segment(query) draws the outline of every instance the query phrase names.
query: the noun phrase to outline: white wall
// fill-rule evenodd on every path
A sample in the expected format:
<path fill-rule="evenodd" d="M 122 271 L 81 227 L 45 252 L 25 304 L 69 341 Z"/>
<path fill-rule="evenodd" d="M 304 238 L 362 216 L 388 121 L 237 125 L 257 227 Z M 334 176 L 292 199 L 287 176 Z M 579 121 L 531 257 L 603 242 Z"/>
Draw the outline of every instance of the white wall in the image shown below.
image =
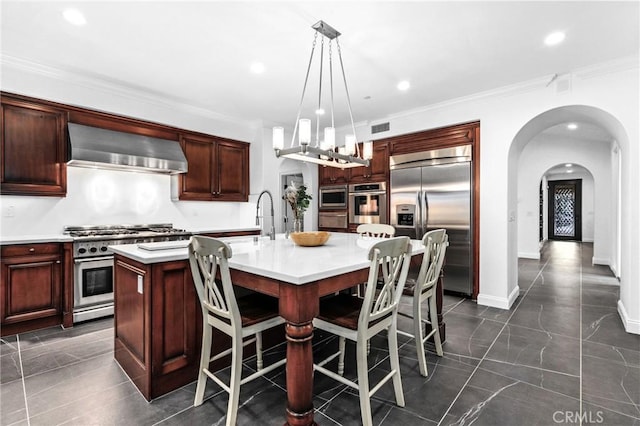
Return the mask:
<path fill-rule="evenodd" d="M 518 257 L 539 258 L 538 217 L 538 197 L 540 180 L 546 171 L 559 164 L 572 163 L 586 168 L 590 173 L 585 174 L 577 173 L 548 176 L 548 180 L 573 179 L 582 179 L 582 233 L 583 241 L 594 241 L 594 258 L 601 264 L 610 264 L 612 257 L 611 249 L 612 223 L 612 209 L 615 193 L 611 191 L 612 186 L 611 177 L 610 143 L 606 141 L 600 142 L 591 142 L 572 139 L 566 139 L 545 135 L 538 135 L 527 144 L 521 154 L 518 166 L 518 214 L 517 218 L 518 234 Z"/>

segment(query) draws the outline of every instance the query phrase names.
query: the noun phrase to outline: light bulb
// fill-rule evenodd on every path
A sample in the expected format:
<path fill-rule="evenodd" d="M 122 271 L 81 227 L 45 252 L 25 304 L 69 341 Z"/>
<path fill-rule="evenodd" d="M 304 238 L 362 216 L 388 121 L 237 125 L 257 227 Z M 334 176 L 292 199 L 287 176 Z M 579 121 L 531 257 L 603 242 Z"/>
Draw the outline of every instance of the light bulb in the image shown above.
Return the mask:
<path fill-rule="evenodd" d="M 363 159 L 368 160 L 372 159 L 373 155 L 373 143 L 372 141 L 368 141 L 363 144 Z"/>
<path fill-rule="evenodd" d="M 355 154 L 356 148 L 356 139 L 354 135 L 349 134 L 345 136 L 345 150 L 348 155 L 352 155 Z"/>
<path fill-rule="evenodd" d="M 328 127 L 324 129 L 324 138 L 326 149 L 330 150 L 334 150 L 335 146 L 335 128 L 331 127 Z"/>
<path fill-rule="evenodd" d="M 299 143 L 302 145 L 306 145 L 310 143 L 311 137 L 311 119 L 299 119 Z"/>
<path fill-rule="evenodd" d="M 284 128 L 282 127 L 273 127 L 272 133 L 272 137 L 273 149 L 278 150 L 280 150 L 284 148 Z"/>

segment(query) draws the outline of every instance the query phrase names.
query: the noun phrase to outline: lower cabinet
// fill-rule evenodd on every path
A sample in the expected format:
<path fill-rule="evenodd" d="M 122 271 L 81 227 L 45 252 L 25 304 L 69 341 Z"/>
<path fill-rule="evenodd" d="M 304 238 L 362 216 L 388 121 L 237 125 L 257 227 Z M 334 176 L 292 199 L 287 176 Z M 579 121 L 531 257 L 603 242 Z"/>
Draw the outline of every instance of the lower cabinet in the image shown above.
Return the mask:
<path fill-rule="evenodd" d="M 1 250 L 0 309 L 0 318 L 3 336 L 55 325 L 62 323 L 63 305 L 63 285 L 62 262 L 63 256 L 62 245 L 57 243 L 48 244 L 26 244 L 7 246 L 3 246 Z"/>
<path fill-rule="evenodd" d="M 196 379 L 199 362 L 202 320 L 201 313 L 187 260 L 146 265 L 115 255 L 115 320 L 115 357 L 147 400 L 151 400 Z"/>
<path fill-rule="evenodd" d="M 143 264 L 116 253 L 114 263 L 114 295 L 115 301 L 114 332 L 115 336 L 114 357 L 146 399 L 149 401 L 196 380 L 199 367 L 202 333 L 202 313 L 193 282 L 188 260 L 171 261 L 152 264 Z M 284 341 L 284 329 L 275 328 L 264 333 L 262 345 L 265 349 Z M 213 335 L 212 356 L 230 348 L 231 341 L 226 335 L 216 330 Z M 214 371 L 230 366 L 230 359 L 228 355 L 210 364 L 209 369 Z M 243 350 L 244 358 L 255 355 L 255 345 L 250 345 Z M 236 298 L 249 290 L 237 287 Z"/>

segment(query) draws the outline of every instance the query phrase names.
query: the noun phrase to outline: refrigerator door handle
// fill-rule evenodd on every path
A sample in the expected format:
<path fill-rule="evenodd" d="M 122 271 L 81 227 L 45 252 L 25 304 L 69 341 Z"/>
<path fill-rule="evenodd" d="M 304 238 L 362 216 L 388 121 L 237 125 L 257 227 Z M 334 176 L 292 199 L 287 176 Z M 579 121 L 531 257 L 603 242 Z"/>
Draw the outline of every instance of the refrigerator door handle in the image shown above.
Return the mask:
<path fill-rule="evenodd" d="M 416 194 L 416 210 L 414 213 L 414 225 L 416 233 L 416 239 L 421 239 L 422 221 L 422 212 L 421 197 L 421 193 L 419 190 Z"/>
<path fill-rule="evenodd" d="M 427 191 L 424 191 L 424 201 L 425 219 L 423 225 L 423 233 L 424 235 L 427 231 L 429 222 L 429 206 L 428 195 Z"/>

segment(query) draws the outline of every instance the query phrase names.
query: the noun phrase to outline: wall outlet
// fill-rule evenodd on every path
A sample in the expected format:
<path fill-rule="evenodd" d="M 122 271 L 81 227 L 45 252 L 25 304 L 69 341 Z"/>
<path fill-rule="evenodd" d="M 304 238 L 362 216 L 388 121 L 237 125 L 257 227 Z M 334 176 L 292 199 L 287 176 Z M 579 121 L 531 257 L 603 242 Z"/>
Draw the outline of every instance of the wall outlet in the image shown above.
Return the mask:
<path fill-rule="evenodd" d="M 4 206 L 3 211 L 3 217 L 15 217 L 15 206 L 13 205 L 7 205 L 9 206 Z"/>

